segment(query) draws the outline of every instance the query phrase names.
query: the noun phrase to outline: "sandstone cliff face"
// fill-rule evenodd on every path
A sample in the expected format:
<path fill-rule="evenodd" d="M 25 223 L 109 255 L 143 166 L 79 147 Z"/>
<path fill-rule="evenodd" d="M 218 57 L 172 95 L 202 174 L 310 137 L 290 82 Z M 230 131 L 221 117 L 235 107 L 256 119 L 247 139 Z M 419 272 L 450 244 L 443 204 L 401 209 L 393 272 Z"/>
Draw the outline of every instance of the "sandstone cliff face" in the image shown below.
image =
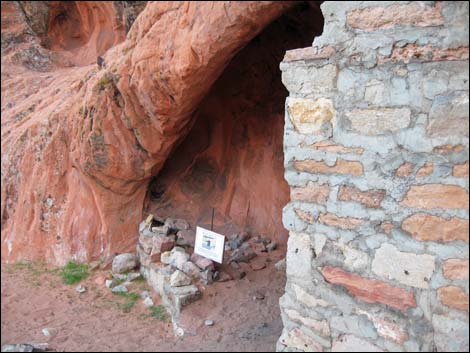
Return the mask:
<path fill-rule="evenodd" d="M 69 6 L 52 1 L 44 16 L 48 22 L 47 26 L 32 26 L 25 3 L 2 2 L 2 185 L 1 189 L 2 219 L 2 259 L 6 261 L 39 258 L 59 265 L 71 258 L 84 261 L 132 248 L 136 239 L 136 226 L 142 215 L 142 207 L 149 179 L 160 171 L 175 145 L 192 128 L 197 107 L 233 56 L 267 25 L 295 4 L 291 2 L 241 2 L 237 3 L 181 2 L 149 3 L 135 21 L 124 41 L 126 23 L 119 19 L 120 7 L 102 2 L 81 2 Z M 104 55 L 106 68 L 99 71 L 95 65 L 87 65 L 114 44 Z"/>
<path fill-rule="evenodd" d="M 235 56 L 201 103 L 194 127 L 171 155 L 150 187 L 150 200 L 146 209 L 150 212 L 164 216 L 178 216 L 196 224 L 210 226 L 214 207 L 214 228 L 225 235 L 241 229 L 255 234 L 260 233 L 282 243 L 287 241 L 287 232 L 282 223 L 282 209 L 289 200 L 289 189 L 284 177 L 284 154 L 283 150 L 284 104 L 287 92 L 281 82 L 279 65 L 287 49 L 309 46 L 322 27 L 322 20 L 317 8 L 301 5 L 289 11 L 268 26 L 263 31 Z"/>

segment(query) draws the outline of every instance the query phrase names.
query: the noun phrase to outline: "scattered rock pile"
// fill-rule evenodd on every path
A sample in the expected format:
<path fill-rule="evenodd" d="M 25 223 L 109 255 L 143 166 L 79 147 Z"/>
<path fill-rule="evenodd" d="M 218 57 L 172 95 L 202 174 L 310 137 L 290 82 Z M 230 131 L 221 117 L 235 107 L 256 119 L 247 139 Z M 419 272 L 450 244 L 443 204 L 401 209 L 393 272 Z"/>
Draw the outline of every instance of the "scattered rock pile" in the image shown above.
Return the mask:
<path fill-rule="evenodd" d="M 260 270 L 266 267 L 265 257 L 257 257 L 262 253 L 273 252 L 278 244 L 260 236 L 252 237 L 246 232 L 231 235 L 226 240 L 223 264 L 217 264 L 210 260 L 194 253 L 195 232 L 185 220 L 169 218 L 163 219 L 150 215 L 139 225 L 139 239 L 136 248 L 136 255 L 130 254 L 121 254 L 115 257 L 112 264 L 113 280 L 106 280 L 106 286 L 114 292 L 127 292 L 127 287 L 131 281 L 142 275 L 161 298 L 171 315 L 174 321 L 178 319 L 182 307 L 200 298 L 202 294 L 200 289 L 216 281 L 221 282 L 243 278 L 249 270 Z M 152 306 L 150 295 L 146 295 L 143 299 L 145 305 Z M 133 272 L 140 265 L 140 274 Z"/>

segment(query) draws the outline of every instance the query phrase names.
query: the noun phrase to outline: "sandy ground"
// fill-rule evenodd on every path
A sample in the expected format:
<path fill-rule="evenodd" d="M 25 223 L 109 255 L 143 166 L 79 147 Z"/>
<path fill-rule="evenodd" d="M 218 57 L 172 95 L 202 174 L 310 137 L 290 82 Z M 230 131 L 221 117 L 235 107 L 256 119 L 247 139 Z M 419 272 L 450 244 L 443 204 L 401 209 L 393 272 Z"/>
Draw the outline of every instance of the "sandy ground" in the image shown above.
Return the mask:
<path fill-rule="evenodd" d="M 244 279 L 212 284 L 203 288 L 203 298 L 183 309 L 180 323 L 186 331 L 185 337 L 174 338 L 171 322 L 161 321 L 152 316 L 150 310 L 144 306 L 140 298 L 129 311 L 123 309 L 126 299 L 113 294 L 102 284 L 109 271 L 95 271 L 81 283 L 89 289 L 81 295 L 75 291 L 76 285 L 63 285 L 57 270 L 46 268 L 40 264 L 20 265 L 1 265 L 1 343 L 48 342 L 51 349 L 58 351 L 274 351 L 276 342 L 282 330 L 278 301 L 284 290 L 285 273 L 276 271 L 274 263 L 281 258 L 283 251 L 278 250 L 266 256 L 271 260 L 266 268 L 260 271 L 250 271 Z M 131 292 L 139 293 L 149 288 L 146 282 L 136 282 L 129 288 Z M 56 328 L 57 334 L 52 337 L 45 337 L 41 332 L 43 328 Z M 213 320 L 215 325 L 207 328 L 203 322 L 207 319 Z M 259 293 L 265 295 L 263 300 L 253 299 Z M 159 304 L 158 295 L 153 295 L 155 305 Z"/>

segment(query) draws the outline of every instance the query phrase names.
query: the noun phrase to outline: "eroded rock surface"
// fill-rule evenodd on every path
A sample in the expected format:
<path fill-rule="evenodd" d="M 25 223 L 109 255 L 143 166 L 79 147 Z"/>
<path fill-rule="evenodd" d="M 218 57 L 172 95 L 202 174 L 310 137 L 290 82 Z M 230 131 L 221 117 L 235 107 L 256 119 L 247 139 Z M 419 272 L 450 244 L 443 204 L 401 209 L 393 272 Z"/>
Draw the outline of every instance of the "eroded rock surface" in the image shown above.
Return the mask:
<path fill-rule="evenodd" d="M 48 25 L 33 30 L 18 2 L 2 2 L 2 155 L 1 220 L 2 259 L 6 261 L 40 258 L 59 265 L 71 258 L 82 261 L 122 252 L 132 248 L 137 239 L 137 225 L 142 215 L 142 207 L 149 179 L 160 171 L 171 151 L 192 126 L 198 105 L 234 55 L 267 25 L 293 6 L 296 2 L 161 2 L 149 3 L 136 19 L 123 42 L 104 53 L 105 69 L 98 70 L 96 64 L 87 65 L 106 49 L 124 39 L 125 29 L 116 6 L 91 2 L 63 6 L 60 10 L 49 9 Z M 45 37 L 55 39 L 50 43 L 44 43 Z"/>

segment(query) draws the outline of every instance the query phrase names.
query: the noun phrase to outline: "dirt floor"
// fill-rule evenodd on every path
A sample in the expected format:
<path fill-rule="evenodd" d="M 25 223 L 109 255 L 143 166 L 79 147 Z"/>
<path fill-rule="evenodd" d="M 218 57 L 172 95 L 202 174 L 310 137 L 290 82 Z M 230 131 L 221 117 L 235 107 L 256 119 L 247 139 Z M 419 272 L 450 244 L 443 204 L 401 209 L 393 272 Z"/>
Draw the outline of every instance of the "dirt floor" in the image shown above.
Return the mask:
<path fill-rule="evenodd" d="M 51 350 L 59 351 L 275 351 L 275 345 L 282 329 L 278 300 L 284 291 L 285 281 L 284 271 L 276 271 L 274 265 L 284 254 L 284 248 L 265 255 L 269 260 L 264 270 L 248 272 L 245 278 L 206 286 L 203 290 L 203 298 L 183 309 L 181 323 L 187 333 L 178 339 L 174 336 L 171 322 L 155 318 L 140 298 L 132 305 L 131 300 L 114 294 L 103 283 L 109 272 L 100 270 L 92 272 L 90 276 L 81 282 L 88 290 L 81 295 L 75 291 L 76 285 L 63 285 L 58 269 L 51 269 L 37 263 L 31 264 L 1 265 L 1 343 L 47 342 Z M 138 281 L 129 287 L 130 292 L 139 293 L 149 288 L 146 282 Z M 55 336 L 45 337 L 42 332 L 42 328 L 53 328 L 56 332 Z M 214 326 L 208 327 L 203 324 L 206 319 L 214 320 Z M 153 295 L 155 305 L 160 305 L 158 295 Z"/>

